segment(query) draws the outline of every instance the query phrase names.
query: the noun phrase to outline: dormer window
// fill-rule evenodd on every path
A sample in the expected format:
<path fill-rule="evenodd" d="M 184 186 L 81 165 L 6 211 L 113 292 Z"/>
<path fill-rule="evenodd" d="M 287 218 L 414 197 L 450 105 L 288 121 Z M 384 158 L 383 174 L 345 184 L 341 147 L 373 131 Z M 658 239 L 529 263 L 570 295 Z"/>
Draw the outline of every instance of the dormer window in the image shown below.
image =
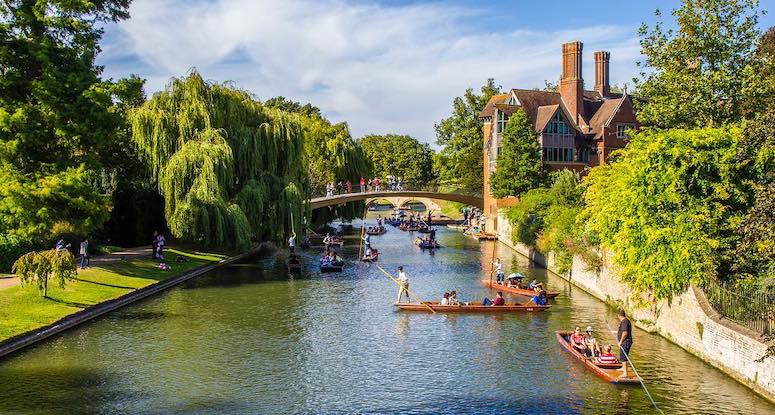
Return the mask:
<path fill-rule="evenodd" d="M 519 102 L 514 95 L 511 95 L 507 102 L 508 105 L 515 105 L 513 106 L 519 105 Z"/>
<path fill-rule="evenodd" d="M 545 132 L 551 134 L 571 134 L 570 129 L 559 112 L 557 112 L 552 119 L 547 125 Z"/>

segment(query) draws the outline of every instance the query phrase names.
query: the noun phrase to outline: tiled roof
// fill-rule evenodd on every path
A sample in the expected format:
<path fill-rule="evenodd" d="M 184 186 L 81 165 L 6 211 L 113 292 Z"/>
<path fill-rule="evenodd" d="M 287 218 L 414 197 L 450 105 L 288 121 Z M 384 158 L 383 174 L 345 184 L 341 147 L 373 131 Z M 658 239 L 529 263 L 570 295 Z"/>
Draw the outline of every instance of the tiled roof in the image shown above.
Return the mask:
<path fill-rule="evenodd" d="M 620 98 L 616 99 L 609 99 L 604 101 L 591 119 L 589 124 L 592 131 L 595 135 L 595 137 L 600 137 L 602 133 L 602 128 L 605 127 L 611 117 L 619 107 L 621 103 L 625 98 Z"/>
<path fill-rule="evenodd" d="M 534 125 L 535 126 L 535 130 L 539 132 L 543 131 L 547 124 L 551 119 L 556 112 L 560 105 L 555 104 L 555 105 L 544 106 L 538 107 L 537 112 L 536 121 Z"/>
<path fill-rule="evenodd" d="M 493 109 L 496 104 L 504 103 L 507 98 L 508 98 L 508 94 L 497 94 L 492 96 L 480 113 L 478 117 L 489 117 L 493 116 Z"/>

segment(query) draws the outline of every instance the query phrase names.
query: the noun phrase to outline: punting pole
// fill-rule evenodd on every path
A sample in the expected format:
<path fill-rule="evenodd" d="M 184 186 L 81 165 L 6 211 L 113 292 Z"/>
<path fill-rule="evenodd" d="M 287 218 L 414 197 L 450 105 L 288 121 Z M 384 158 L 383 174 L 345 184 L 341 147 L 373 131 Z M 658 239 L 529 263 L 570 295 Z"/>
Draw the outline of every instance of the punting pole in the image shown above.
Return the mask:
<path fill-rule="evenodd" d="M 633 371 L 638 378 L 648 398 L 656 410 L 660 412 L 663 415 L 665 413 L 659 408 L 646 387 L 641 376 L 640 376 L 630 358 L 627 352 L 620 348 L 620 351 L 624 353 L 624 354 L 627 359 L 627 363 L 624 363 L 630 365 Z M 609 330 L 612 334 L 613 332 L 606 318 L 605 322 Z M 629 333 L 630 337 L 633 334 Z"/>
<path fill-rule="evenodd" d="M 399 281 L 377 264 L 375 262 L 375 264 L 380 271 L 381 271 L 400 287 L 402 287 L 402 285 Z M 425 306 L 431 311 L 435 314 L 437 312 L 426 302 L 424 302 L 420 300 L 420 303 Z M 412 296 L 419 299 L 420 298 L 410 291 L 409 291 L 407 287 L 407 292 Z"/>
<path fill-rule="evenodd" d="M 368 209 L 368 205 L 364 208 L 364 212 L 363 214 L 361 232 L 359 244 L 359 249 L 358 260 L 360 261 L 363 259 L 362 254 L 362 247 L 363 239 L 366 227 L 365 224 L 365 218 L 367 214 Z"/>

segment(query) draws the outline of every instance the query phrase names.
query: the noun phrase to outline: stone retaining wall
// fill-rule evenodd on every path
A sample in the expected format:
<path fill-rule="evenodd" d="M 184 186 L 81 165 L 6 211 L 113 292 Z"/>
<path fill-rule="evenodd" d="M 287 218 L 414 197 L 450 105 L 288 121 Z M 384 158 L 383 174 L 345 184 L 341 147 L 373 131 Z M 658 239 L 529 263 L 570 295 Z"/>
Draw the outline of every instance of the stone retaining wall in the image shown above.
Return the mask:
<path fill-rule="evenodd" d="M 122 307 L 154 295 L 174 286 L 222 266 L 236 262 L 256 254 L 262 250 L 268 248 L 268 244 L 262 244 L 257 248 L 248 252 L 227 258 L 213 264 L 202 266 L 175 277 L 170 278 L 130 292 L 114 299 L 97 304 L 67 316 L 49 325 L 5 340 L 0 343 L 0 358 L 4 357 L 45 340 L 57 334 Z"/>
<path fill-rule="evenodd" d="M 767 347 L 759 334 L 729 320 L 721 318 L 710 306 L 701 290 L 694 287 L 668 301 L 663 300 L 650 307 L 636 307 L 631 300 L 631 290 L 620 281 L 608 258 L 600 271 L 590 270 L 580 257 L 574 258 L 572 270 L 564 275 L 557 273 L 552 253 L 545 255 L 524 245 L 511 242 L 511 226 L 502 210 L 498 215 L 498 239 L 521 254 L 605 302 L 612 305 L 623 305 L 637 326 L 647 331 L 659 334 L 729 375 L 771 401 L 775 403 L 775 356 L 760 363 L 755 362 L 765 354 Z"/>

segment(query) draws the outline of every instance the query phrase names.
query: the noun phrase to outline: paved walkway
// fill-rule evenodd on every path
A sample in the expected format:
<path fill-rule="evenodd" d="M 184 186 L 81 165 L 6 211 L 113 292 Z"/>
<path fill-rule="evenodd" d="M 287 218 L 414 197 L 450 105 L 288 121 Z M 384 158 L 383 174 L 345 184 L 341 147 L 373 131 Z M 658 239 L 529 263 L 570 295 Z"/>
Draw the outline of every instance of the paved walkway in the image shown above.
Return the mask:
<path fill-rule="evenodd" d="M 130 248 L 104 255 L 94 256 L 90 259 L 90 265 L 94 266 L 95 265 L 119 261 L 126 259 L 131 259 L 141 257 L 146 257 L 150 258 L 152 250 L 150 246 L 144 246 L 142 247 Z M 19 285 L 20 281 L 18 277 L 13 276 L 13 274 L 0 274 L 0 290 Z M 78 257 L 76 257 L 76 263 L 78 263 Z"/>

